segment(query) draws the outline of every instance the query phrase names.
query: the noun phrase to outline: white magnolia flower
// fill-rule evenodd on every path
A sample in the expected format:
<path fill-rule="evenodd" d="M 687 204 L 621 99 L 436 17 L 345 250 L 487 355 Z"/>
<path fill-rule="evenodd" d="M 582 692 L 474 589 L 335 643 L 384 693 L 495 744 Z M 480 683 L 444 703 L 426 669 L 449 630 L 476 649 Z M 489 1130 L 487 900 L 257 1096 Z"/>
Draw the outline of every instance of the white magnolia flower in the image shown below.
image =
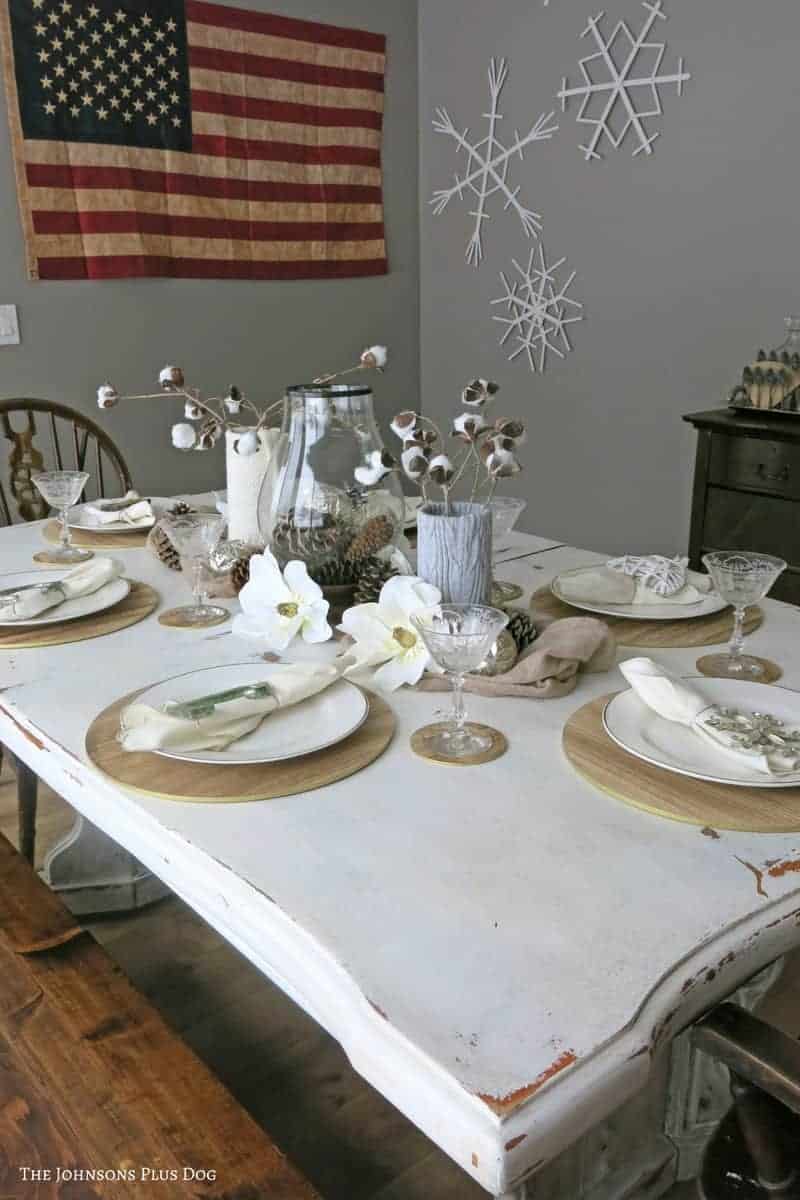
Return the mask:
<path fill-rule="evenodd" d="M 432 481 L 439 486 L 443 486 L 447 484 L 453 479 L 454 473 L 453 464 L 447 455 L 443 454 L 437 454 L 431 460 L 429 466 L 429 475 Z"/>
<path fill-rule="evenodd" d="M 440 604 L 441 596 L 439 590 L 415 576 L 398 576 L 387 581 L 382 588 L 378 602 L 358 605 L 345 611 L 339 628 L 353 639 L 355 645 L 347 652 L 355 661 L 346 669 L 348 674 L 367 668 L 377 667 L 372 681 L 376 687 L 391 691 L 405 684 L 415 685 L 427 669 L 437 670 L 422 639 L 411 623 L 412 613 Z"/>
<path fill-rule="evenodd" d="M 97 399 L 98 407 L 102 409 L 107 409 L 116 405 L 120 398 L 118 391 L 109 381 L 97 388 Z"/>
<path fill-rule="evenodd" d="M 258 640 L 269 652 L 282 653 L 299 633 L 306 643 L 325 643 L 333 634 L 327 619 L 329 606 L 319 585 L 309 578 L 305 563 L 290 561 L 282 572 L 273 554 L 267 549 L 263 554 L 251 557 L 249 579 L 238 595 L 242 611 L 234 619 L 232 629 L 235 635 Z"/>
<path fill-rule="evenodd" d="M 362 354 L 360 360 L 363 366 L 383 371 L 386 367 L 388 360 L 388 350 L 386 346 L 380 345 L 375 345 L 365 350 Z"/>
<path fill-rule="evenodd" d="M 422 449 L 417 444 L 411 444 L 401 453 L 401 461 L 402 467 L 405 473 L 410 479 L 415 481 L 420 479 L 428 472 L 428 461 Z"/>
<path fill-rule="evenodd" d="M 453 435 L 464 441 L 470 442 L 474 441 L 476 436 L 487 427 L 487 423 L 480 412 L 465 412 L 453 420 Z"/>
<path fill-rule="evenodd" d="M 182 450 L 191 450 L 194 446 L 197 440 L 197 435 L 193 426 L 187 423 L 177 423 L 172 426 L 171 435 L 172 443 L 175 448 Z"/>
<path fill-rule="evenodd" d="M 387 451 L 374 450 L 367 456 L 367 463 L 354 469 L 354 476 L 357 482 L 364 486 L 372 486 L 376 484 L 398 465 L 392 455 Z"/>
<path fill-rule="evenodd" d="M 260 446 L 260 441 L 257 433 L 253 430 L 248 430 L 237 439 L 234 446 L 235 452 L 241 456 L 248 457 L 258 453 Z"/>
<path fill-rule="evenodd" d="M 183 388 L 185 384 L 185 379 L 183 370 L 178 366 L 167 365 L 160 371 L 158 379 L 161 388 L 166 391 L 171 391 Z"/>

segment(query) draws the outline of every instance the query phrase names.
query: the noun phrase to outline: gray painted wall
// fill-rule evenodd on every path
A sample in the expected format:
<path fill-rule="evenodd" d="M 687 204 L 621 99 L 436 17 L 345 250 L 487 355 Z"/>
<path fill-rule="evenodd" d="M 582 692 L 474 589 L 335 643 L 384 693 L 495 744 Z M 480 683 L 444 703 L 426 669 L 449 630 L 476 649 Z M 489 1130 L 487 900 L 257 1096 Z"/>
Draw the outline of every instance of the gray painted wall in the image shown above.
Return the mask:
<path fill-rule="evenodd" d="M 472 375 L 489 375 L 502 384 L 501 411 L 526 415 L 533 435 L 524 450 L 526 471 L 511 488 L 530 501 L 520 526 L 595 550 L 671 552 L 686 547 L 694 435 L 680 420 L 682 413 L 717 406 L 756 347 L 782 340 L 783 316 L 799 306 L 797 160 L 800 143 L 796 98 L 800 13 L 794 0 L 667 0 L 655 37 L 667 41 L 666 67 L 682 56 L 693 77 L 681 98 L 664 89 L 664 118 L 650 124 L 662 131 L 651 157 L 631 158 L 631 144 L 605 153 L 603 162 L 586 163 L 578 149 L 588 127 L 576 125 L 577 103 L 562 115 L 556 95 L 564 75 L 576 82 L 579 58 L 592 52 L 580 34 L 601 5 L 593 0 L 483 0 L 420 0 L 421 162 L 422 393 L 427 412 L 453 413 L 461 384 Z M 544 216 L 544 243 L 552 259 L 566 254 L 577 275 L 572 294 L 585 305 L 585 321 L 572 327 L 574 353 L 539 376 L 505 360 L 488 304 L 500 291 L 498 273 L 514 257 L 527 258 L 528 246 L 513 215 L 495 213 L 486 233 L 486 262 L 475 272 L 462 257 L 470 224 L 466 204 L 456 201 L 438 218 L 426 206 L 434 188 L 447 186 L 458 164 L 447 140 L 430 129 L 434 107 L 445 104 L 459 127 L 479 131 L 487 105 L 486 70 L 491 55 L 508 57 L 512 71 L 503 96 L 504 136 L 554 107 L 561 130 L 551 142 L 533 146 L 511 170 L 531 205 Z M 626 18 L 635 30 L 645 13 L 638 0 L 612 0 L 604 6 L 610 19 Z"/>
<path fill-rule="evenodd" d="M 375 385 L 379 411 L 385 415 L 408 404 L 409 393 L 418 394 L 417 76 L 417 0 L 246 0 L 247 7 L 383 32 L 388 36 L 387 97 L 384 152 L 386 216 L 390 274 L 383 278 L 335 281 L 259 282 L 137 280 L 98 282 L 30 282 L 26 279 L 6 116 L 0 111 L 0 189 L 4 219 L 0 235 L 0 303 L 18 303 L 22 336 L 20 347 L 0 348 L 0 397 L 27 395 L 57 400 L 97 416 L 122 448 L 141 490 L 168 492 L 224 486 L 224 453 L 220 448 L 204 454 L 181 454 L 169 447 L 169 427 L 175 415 L 175 400 L 120 407 L 100 416 L 94 401 L 97 384 L 109 375 L 120 389 L 147 390 L 159 368 L 168 361 L 183 365 L 190 379 L 209 391 L 237 382 L 255 399 L 279 395 L 283 386 L 350 363 L 367 343 L 391 342 L 394 368 Z"/>

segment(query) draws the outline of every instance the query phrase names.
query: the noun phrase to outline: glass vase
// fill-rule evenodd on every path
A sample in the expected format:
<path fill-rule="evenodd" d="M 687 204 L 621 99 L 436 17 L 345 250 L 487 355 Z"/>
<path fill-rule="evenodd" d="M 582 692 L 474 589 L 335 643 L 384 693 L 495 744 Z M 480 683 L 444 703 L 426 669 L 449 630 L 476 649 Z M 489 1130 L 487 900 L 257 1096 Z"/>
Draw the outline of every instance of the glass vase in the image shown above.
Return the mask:
<path fill-rule="evenodd" d="M 282 565 L 291 560 L 305 561 L 312 576 L 326 566 L 325 583 L 339 582 L 336 566 L 344 563 L 360 531 L 367 535 L 367 549 L 391 542 L 403 526 L 404 502 L 398 475 L 393 472 L 372 484 L 358 481 L 356 471 L 369 473 L 375 451 L 385 448 L 374 415 L 372 390 L 364 385 L 336 384 L 325 386 L 296 386 L 288 389 L 285 458 L 270 498 L 262 494 L 260 505 L 262 535 L 267 525 L 271 549 Z"/>

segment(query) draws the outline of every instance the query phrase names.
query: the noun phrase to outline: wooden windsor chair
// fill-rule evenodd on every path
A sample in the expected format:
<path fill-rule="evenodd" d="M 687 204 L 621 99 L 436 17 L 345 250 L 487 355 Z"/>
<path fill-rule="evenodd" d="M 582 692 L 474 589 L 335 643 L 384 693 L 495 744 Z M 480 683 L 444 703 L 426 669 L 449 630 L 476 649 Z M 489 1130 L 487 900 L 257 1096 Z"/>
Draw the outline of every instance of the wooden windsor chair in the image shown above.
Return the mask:
<path fill-rule="evenodd" d="M 16 398 L 0 401 L 0 434 L 10 445 L 6 471 L 0 469 L 0 525 L 43 519 L 49 514 L 49 507 L 33 485 L 32 476 L 39 471 L 51 469 L 85 470 L 91 477 L 85 493 L 88 499 L 123 494 L 132 487 L 130 472 L 122 455 L 105 431 L 88 417 L 66 406 L 41 399 Z M 34 858 L 38 779 L 34 772 L 20 760 L 16 761 L 20 851 L 31 864 Z M 0 745 L 0 768 L 2 764 L 2 745 Z"/>
<path fill-rule="evenodd" d="M 733 1003 L 724 1003 L 693 1028 L 694 1045 L 729 1068 L 734 1104 L 707 1149 L 698 1184 L 700 1200 L 798 1200 L 800 1196 L 800 1043 Z"/>

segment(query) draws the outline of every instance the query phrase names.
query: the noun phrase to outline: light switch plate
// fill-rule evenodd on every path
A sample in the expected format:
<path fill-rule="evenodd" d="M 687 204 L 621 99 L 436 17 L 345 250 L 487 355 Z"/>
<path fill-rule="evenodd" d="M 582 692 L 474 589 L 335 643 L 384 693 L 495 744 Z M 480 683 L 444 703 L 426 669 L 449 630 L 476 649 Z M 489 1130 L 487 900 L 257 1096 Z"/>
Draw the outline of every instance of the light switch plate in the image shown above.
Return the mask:
<path fill-rule="evenodd" d="M 7 345 L 18 345 L 20 341 L 17 307 L 13 304 L 0 305 L 0 346 Z"/>

